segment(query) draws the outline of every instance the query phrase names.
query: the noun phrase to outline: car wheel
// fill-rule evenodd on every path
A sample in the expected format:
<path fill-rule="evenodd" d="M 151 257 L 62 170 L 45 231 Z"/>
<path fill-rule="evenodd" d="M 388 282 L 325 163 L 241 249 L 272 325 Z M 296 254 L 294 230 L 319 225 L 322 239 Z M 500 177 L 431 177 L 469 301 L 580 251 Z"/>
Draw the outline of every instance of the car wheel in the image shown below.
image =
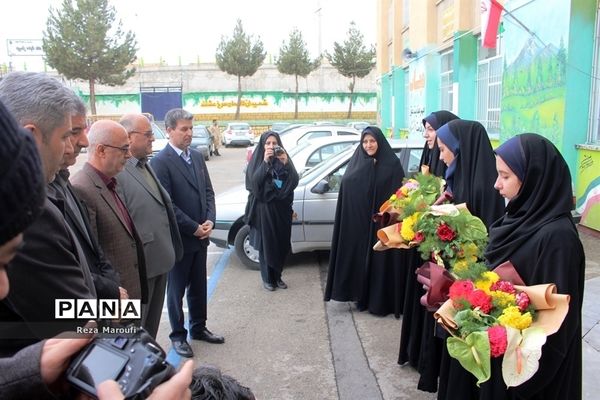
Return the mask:
<path fill-rule="evenodd" d="M 244 265 L 253 270 L 260 270 L 259 259 L 259 255 L 258 251 L 251 246 L 249 241 L 249 237 L 250 227 L 247 225 L 245 225 L 240 228 L 235 237 L 234 243 L 235 251 L 237 255 Z"/>

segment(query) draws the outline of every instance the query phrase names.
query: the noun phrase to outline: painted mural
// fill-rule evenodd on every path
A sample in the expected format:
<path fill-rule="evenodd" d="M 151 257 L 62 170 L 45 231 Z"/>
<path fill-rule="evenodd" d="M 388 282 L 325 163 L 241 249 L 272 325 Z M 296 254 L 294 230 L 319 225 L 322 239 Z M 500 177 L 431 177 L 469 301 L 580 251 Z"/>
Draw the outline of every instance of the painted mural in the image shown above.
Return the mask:
<path fill-rule="evenodd" d="M 587 150 L 585 145 L 580 147 L 578 158 L 578 182 L 576 196 L 576 210 L 581 216 L 581 223 L 586 226 L 594 229 L 600 231 L 600 177 L 597 172 L 600 170 L 600 153 L 595 145 Z"/>
<path fill-rule="evenodd" d="M 422 121 L 425 116 L 425 98 L 426 72 L 425 58 L 417 60 L 411 64 L 409 72 L 409 79 L 408 128 L 409 137 L 413 137 L 417 138 L 422 137 L 424 130 Z"/>
<path fill-rule="evenodd" d="M 529 32 L 508 16 L 503 16 L 503 24 L 505 31 L 502 36 L 503 43 L 507 44 L 504 49 L 505 60 L 503 80 L 503 88 L 500 138 L 501 142 L 517 134 L 525 132 L 535 132 L 547 137 L 561 150 L 564 122 L 566 82 L 566 70 L 567 52 L 564 44 L 568 41 L 569 2 L 562 0 L 545 0 L 543 7 L 520 0 L 508 0 L 504 6 L 527 28 Z"/>
<path fill-rule="evenodd" d="M 237 101 L 237 92 L 192 92 L 183 94 L 183 107 L 194 114 L 225 114 L 235 112 Z M 294 94 L 279 92 L 243 92 L 241 103 L 241 113 L 250 113 L 273 114 L 285 112 L 294 112 Z M 299 112 L 323 113 L 330 112 L 347 112 L 350 95 L 342 93 L 299 93 Z M 140 94 L 112 94 L 110 95 L 96 95 L 96 102 L 97 113 L 101 115 L 123 114 L 131 112 L 140 112 Z M 375 93 L 353 93 L 353 113 L 364 112 L 375 112 L 377 99 Z M 87 103 L 90 96 L 79 94 Z"/>

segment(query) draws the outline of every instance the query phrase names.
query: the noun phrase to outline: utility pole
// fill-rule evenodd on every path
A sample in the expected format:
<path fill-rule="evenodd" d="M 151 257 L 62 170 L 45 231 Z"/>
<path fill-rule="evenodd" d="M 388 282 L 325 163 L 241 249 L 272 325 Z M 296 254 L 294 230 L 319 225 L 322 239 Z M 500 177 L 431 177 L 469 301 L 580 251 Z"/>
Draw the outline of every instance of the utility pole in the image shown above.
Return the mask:
<path fill-rule="evenodd" d="M 314 12 L 317 14 L 318 20 L 318 56 L 320 57 L 322 54 L 322 12 L 321 1 L 319 0 L 317 2 L 317 10 Z"/>

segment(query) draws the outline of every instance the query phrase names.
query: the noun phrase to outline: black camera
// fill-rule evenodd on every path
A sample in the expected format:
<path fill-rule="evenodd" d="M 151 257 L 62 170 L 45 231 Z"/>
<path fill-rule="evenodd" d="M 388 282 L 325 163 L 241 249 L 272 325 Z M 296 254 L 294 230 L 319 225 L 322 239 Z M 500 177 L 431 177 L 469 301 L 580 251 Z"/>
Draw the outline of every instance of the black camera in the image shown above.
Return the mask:
<path fill-rule="evenodd" d="M 144 328 L 136 328 L 135 333 L 119 336 L 112 334 L 97 337 L 87 346 L 78 355 L 71 363 L 67 371 L 67 380 L 78 389 L 96 398 L 96 385 L 110 379 L 117 381 L 126 399 L 143 399 L 148 397 L 154 388 L 174 375 L 175 371 L 174 367 L 166 361 L 166 355 L 164 351 Z"/>
<path fill-rule="evenodd" d="M 275 156 L 279 156 L 285 153 L 284 149 L 280 146 L 277 145 L 273 147 L 273 152 Z"/>

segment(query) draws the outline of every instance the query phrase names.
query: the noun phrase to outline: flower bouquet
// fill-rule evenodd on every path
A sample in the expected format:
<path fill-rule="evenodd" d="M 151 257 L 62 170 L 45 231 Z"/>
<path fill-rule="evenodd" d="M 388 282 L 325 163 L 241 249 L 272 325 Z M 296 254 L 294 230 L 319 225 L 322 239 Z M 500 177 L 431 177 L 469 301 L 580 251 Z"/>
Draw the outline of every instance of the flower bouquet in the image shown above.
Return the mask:
<path fill-rule="evenodd" d="M 538 369 L 542 346 L 546 341 L 546 337 L 556 332 L 562 323 L 568 310 L 569 295 L 556 294 L 556 288 L 553 284 L 525 286 L 511 264 L 507 262 L 492 271 L 481 272 L 477 277 L 457 280 L 450 286 L 448 299 L 433 316 L 452 336 L 447 339 L 447 347 L 450 355 L 459 361 L 462 366 L 476 377 L 478 385 L 488 380 L 491 375 L 491 357 L 502 357 L 502 376 L 507 387 L 517 386 L 531 378 Z M 481 271 L 476 262 L 473 266 L 473 271 Z"/>
<path fill-rule="evenodd" d="M 377 250 L 385 250 L 391 248 L 409 248 L 416 245 L 414 227 L 421 215 L 440 197 L 444 183 L 443 179 L 430 174 L 425 170 L 413 178 L 405 179 L 403 184 L 380 208 L 380 212 L 373 217 L 383 227 L 377 231 L 378 241 L 373 248 Z"/>

